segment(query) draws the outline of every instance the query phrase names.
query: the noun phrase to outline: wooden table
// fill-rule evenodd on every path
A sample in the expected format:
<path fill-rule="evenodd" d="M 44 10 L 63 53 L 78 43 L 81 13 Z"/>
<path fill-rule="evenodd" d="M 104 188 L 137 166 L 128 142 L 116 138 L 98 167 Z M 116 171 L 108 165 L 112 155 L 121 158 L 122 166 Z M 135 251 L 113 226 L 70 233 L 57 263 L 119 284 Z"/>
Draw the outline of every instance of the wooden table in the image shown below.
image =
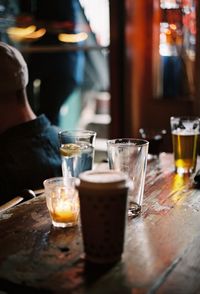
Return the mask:
<path fill-rule="evenodd" d="M 200 190 L 193 187 L 192 178 L 178 176 L 173 171 L 173 160 L 171 154 L 160 154 L 160 160 L 149 162 L 145 188 L 144 203 L 141 216 L 127 221 L 124 253 L 121 261 L 111 267 L 95 267 L 84 262 L 81 232 L 80 226 L 68 229 L 53 229 L 46 206 L 44 196 L 40 196 L 36 198 L 9 210 L 0 216 L 0 290 L 7 293 L 14 293 L 18 290 L 22 293 L 101 293 L 105 294 L 110 293 L 134 294 L 145 293 L 200 293 Z"/>

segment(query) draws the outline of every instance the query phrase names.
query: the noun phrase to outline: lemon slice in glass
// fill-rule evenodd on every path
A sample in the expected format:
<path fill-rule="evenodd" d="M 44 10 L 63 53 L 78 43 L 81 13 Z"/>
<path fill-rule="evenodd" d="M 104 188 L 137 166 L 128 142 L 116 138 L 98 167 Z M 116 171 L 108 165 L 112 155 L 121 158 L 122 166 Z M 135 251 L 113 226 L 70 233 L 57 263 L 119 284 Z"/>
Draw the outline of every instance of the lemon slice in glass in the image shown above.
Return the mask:
<path fill-rule="evenodd" d="M 80 150 L 80 146 L 76 144 L 70 143 L 69 144 L 65 144 L 61 146 L 63 147 L 60 147 L 60 152 L 62 156 L 73 156 L 79 154 Z"/>

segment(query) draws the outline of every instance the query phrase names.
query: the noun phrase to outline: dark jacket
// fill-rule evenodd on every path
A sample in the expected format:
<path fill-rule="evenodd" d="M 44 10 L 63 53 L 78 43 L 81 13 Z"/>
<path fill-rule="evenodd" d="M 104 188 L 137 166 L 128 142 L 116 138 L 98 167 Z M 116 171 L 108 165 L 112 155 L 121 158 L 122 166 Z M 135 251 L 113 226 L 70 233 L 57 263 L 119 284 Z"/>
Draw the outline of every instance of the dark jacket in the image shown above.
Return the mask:
<path fill-rule="evenodd" d="M 40 115 L 39 117 L 29 122 L 24 123 L 12 128 L 0 135 L 0 161 L 1 165 L 0 172 L 0 205 L 19 194 L 24 189 L 38 189 L 43 188 L 43 181 L 48 178 L 62 175 L 61 168 L 61 160 L 59 152 L 59 148 L 58 129 L 50 124 L 49 120 L 47 119 L 45 115 Z"/>

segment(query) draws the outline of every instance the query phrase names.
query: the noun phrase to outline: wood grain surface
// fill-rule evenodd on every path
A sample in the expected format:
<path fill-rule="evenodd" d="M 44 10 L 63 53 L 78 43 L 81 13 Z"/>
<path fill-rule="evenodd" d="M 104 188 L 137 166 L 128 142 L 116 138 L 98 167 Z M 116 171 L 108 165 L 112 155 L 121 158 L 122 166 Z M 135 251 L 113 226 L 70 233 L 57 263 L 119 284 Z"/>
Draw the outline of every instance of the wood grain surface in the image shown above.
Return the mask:
<path fill-rule="evenodd" d="M 172 155 L 163 153 L 158 160 L 149 161 L 145 184 L 144 201 L 141 215 L 133 219 L 127 219 L 124 252 L 121 261 L 111 266 L 96 266 L 85 262 L 84 258 L 80 223 L 76 228 L 57 229 L 53 228 L 47 209 L 44 195 L 39 196 L 5 212 L 0 215 L 0 293 L 14 293 L 18 290 L 22 293 L 110 293 L 129 293 L 133 294 L 154 293 L 200 293 L 200 190 L 193 186 L 193 176 L 179 176 L 174 173 L 173 159 Z"/>

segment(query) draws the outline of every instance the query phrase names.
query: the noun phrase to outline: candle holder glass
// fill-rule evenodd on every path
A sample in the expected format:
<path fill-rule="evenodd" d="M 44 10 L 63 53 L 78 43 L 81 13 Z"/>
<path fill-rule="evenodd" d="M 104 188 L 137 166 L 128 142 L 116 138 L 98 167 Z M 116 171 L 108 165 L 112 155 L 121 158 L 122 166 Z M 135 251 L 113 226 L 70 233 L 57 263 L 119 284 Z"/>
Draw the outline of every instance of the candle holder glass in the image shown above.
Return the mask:
<path fill-rule="evenodd" d="M 47 206 L 52 222 L 53 226 L 58 227 L 71 227 L 77 225 L 79 217 L 79 203 L 78 192 L 75 185 L 79 179 L 72 177 L 65 179 L 62 177 L 53 177 L 55 178 L 46 179 L 43 183 L 45 190 L 46 200 Z"/>

